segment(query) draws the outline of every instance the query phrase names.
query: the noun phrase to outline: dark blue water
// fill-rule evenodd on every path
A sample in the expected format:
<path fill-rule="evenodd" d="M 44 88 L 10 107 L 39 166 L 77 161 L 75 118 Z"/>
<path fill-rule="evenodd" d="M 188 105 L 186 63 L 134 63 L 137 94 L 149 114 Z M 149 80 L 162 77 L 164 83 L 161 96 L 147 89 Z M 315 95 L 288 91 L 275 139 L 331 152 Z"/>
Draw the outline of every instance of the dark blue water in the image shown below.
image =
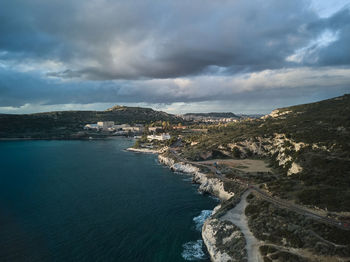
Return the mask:
<path fill-rule="evenodd" d="M 156 156 L 122 151 L 134 142 L 121 138 L 120 139 L 99 141 L 24 141 L 0 142 L 0 261 L 138 261 L 176 261 L 195 260 L 206 261 L 206 257 L 202 252 L 198 222 L 204 214 L 203 210 L 210 210 L 218 203 L 214 200 L 198 194 L 195 187 L 188 180 L 187 176 L 173 173 L 158 163 Z"/>

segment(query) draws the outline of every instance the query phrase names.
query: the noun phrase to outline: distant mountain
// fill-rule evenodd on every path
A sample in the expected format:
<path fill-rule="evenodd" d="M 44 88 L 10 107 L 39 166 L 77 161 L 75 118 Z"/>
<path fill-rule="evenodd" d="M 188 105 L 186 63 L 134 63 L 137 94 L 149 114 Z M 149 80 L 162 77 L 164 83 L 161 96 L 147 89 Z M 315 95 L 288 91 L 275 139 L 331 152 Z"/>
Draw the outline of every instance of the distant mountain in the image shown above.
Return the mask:
<path fill-rule="evenodd" d="M 211 112 L 209 113 L 187 113 L 183 115 L 180 115 L 181 118 L 187 121 L 218 121 L 226 119 L 233 119 L 237 120 L 241 118 L 240 117 L 231 112 Z"/>
<path fill-rule="evenodd" d="M 131 124 L 138 123 L 143 124 L 156 121 L 168 121 L 172 123 L 177 123 L 181 121 L 181 119 L 173 115 L 163 112 L 154 110 L 150 108 L 116 106 L 104 111 L 61 111 L 30 114 L 0 114 L 0 138 L 70 138 L 72 134 L 83 130 L 84 125 L 91 123 L 95 123 L 99 121 L 113 121 L 116 123 L 126 123 Z"/>
<path fill-rule="evenodd" d="M 211 112 L 209 113 L 187 113 L 182 116 L 191 116 L 206 117 L 211 118 L 209 117 L 218 118 L 238 118 L 240 117 L 231 112 Z"/>

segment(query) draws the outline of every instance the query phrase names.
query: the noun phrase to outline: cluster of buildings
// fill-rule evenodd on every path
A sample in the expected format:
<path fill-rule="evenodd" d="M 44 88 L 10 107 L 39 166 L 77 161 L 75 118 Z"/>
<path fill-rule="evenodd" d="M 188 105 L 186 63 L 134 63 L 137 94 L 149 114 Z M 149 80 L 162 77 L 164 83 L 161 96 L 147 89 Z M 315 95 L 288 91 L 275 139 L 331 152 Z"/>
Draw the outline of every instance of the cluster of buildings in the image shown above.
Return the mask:
<path fill-rule="evenodd" d="M 228 113 L 222 113 L 222 115 L 223 116 L 219 116 L 221 113 L 206 113 L 202 114 L 198 113 L 194 113 L 192 114 L 178 115 L 178 116 L 187 121 L 201 122 L 204 123 L 224 123 L 235 122 L 239 121 L 240 117 L 236 115 Z M 210 115 L 213 114 L 215 115 Z"/>
<path fill-rule="evenodd" d="M 157 134 L 149 135 L 147 136 L 147 140 L 150 141 L 156 140 L 161 141 L 165 141 L 170 139 L 172 137 L 167 133 L 163 133 L 158 135 Z"/>
<path fill-rule="evenodd" d="M 128 134 L 129 132 L 136 133 L 142 133 L 144 130 L 144 126 L 140 124 L 137 124 L 133 126 L 131 126 L 128 124 L 115 125 L 114 121 L 100 121 L 102 122 L 97 122 L 97 124 L 88 124 L 84 126 L 84 129 L 87 130 L 103 131 L 112 132 L 116 132 L 113 134 L 121 134 L 119 135 Z"/>
<path fill-rule="evenodd" d="M 100 121 L 102 122 L 98 122 L 95 124 L 86 124 L 84 127 L 85 130 L 102 131 L 109 132 L 113 132 L 114 135 L 127 135 L 131 133 L 140 135 L 141 134 L 145 131 L 145 127 L 143 125 L 139 124 L 133 125 L 135 126 L 130 126 L 129 124 L 125 124 L 115 125 L 114 121 Z M 164 130 L 163 129 L 162 127 L 148 127 L 148 132 L 152 134 L 147 136 L 147 140 L 151 141 L 156 140 L 161 141 L 165 141 L 171 138 L 169 134 L 167 133 L 160 133 Z"/>
<path fill-rule="evenodd" d="M 234 122 L 238 122 L 239 120 L 235 118 L 219 118 L 215 119 L 210 118 L 206 119 L 200 120 L 201 122 L 210 123 L 225 123 Z"/>

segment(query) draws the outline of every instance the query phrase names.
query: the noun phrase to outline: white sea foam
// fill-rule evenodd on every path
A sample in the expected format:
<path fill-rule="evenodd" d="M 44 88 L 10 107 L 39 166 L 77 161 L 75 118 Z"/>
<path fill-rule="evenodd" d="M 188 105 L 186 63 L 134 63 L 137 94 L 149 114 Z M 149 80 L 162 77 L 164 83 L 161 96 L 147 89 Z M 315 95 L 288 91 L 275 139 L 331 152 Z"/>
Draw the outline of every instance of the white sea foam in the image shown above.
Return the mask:
<path fill-rule="evenodd" d="M 206 256 L 203 250 L 203 241 L 201 240 L 196 240 L 198 241 L 193 241 L 185 243 L 183 246 L 183 250 L 182 254 L 181 254 L 184 259 L 190 261 L 195 261 L 202 260 L 206 259 Z"/>
<path fill-rule="evenodd" d="M 201 229 L 203 225 L 205 220 L 212 214 L 212 210 L 202 210 L 199 216 L 194 217 L 193 220 L 195 223 L 196 230 L 201 231 Z"/>
<path fill-rule="evenodd" d="M 182 173 L 184 172 L 174 171 L 174 174 L 180 175 L 188 177 L 188 174 Z"/>

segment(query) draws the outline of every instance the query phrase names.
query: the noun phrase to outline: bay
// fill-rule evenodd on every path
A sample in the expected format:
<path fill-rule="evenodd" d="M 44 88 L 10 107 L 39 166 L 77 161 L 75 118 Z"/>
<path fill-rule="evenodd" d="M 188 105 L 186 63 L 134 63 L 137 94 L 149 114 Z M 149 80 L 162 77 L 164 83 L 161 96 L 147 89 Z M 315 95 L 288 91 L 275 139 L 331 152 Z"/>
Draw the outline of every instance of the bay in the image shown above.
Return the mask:
<path fill-rule="evenodd" d="M 199 194 L 187 175 L 176 174 L 159 164 L 155 155 L 127 152 L 123 150 L 131 145 L 134 141 L 123 138 L 106 140 L 80 141 L 16 141 L 0 142 L 0 261 L 150 261 L 209 261 L 204 252 L 200 234 L 200 227 L 195 221 L 203 221 L 200 216 L 208 215 L 217 203 L 214 199 Z"/>

